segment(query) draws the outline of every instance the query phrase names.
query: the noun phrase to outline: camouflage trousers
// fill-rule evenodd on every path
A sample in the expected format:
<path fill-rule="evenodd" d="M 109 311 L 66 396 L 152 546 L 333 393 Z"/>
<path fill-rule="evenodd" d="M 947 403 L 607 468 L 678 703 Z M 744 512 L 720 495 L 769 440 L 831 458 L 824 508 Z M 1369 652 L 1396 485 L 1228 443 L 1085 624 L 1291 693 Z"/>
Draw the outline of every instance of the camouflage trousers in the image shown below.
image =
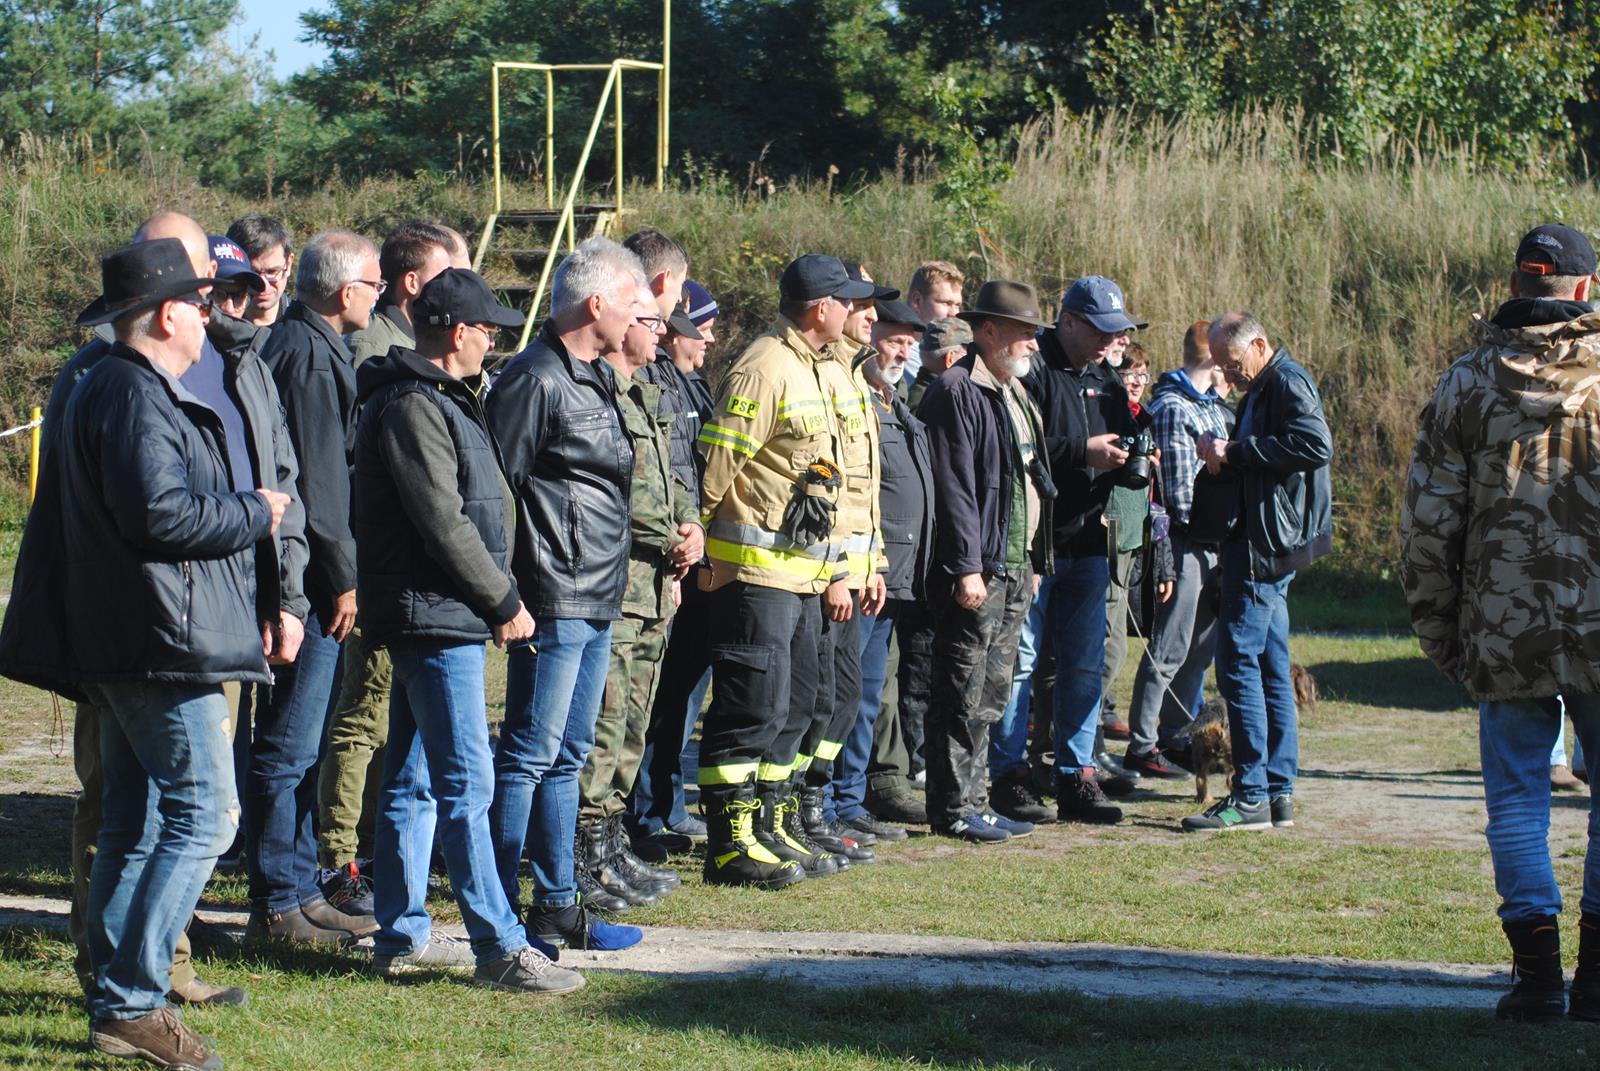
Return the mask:
<path fill-rule="evenodd" d="M 369 649 L 357 628 L 344 640 L 338 697 L 328 723 L 318 778 L 318 862 L 321 867 L 338 868 L 361 856 L 372 857 L 377 798 L 383 777 L 385 746 L 388 737 L 392 665 L 387 648 Z"/>
<path fill-rule="evenodd" d="M 965 610 L 954 602 L 955 578 L 942 574 L 930 581 L 929 606 L 936 622 L 933 644 L 933 665 L 925 737 L 927 764 L 927 811 L 930 822 L 938 827 L 964 815 L 988 810 L 988 742 L 990 727 L 1001 719 L 1008 704 L 1019 639 L 1034 592 L 1032 571 L 1025 565 L 1007 577 L 988 577 L 986 599 L 976 610 Z"/>
<path fill-rule="evenodd" d="M 74 971 L 85 993 L 89 994 L 95 983 L 95 975 L 90 961 L 86 912 L 90 878 L 102 821 L 104 784 L 100 738 L 101 708 L 89 703 L 75 704 L 72 762 L 83 789 L 74 803 L 71 832 L 71 898 L 68 923 L 69 937 L 75 945 Z M 186 990 L 196 979 L 188 932 L 180 932 L 169 971 L 169 987 L 176 990 Z M 228 731 L 230 740 L 236 733 L 242 686 L 237 682 L 228 682 L 222 685 L 229 713 Z"/>
<path fill-rule="evenodd" d="M 626 615 L 612 624 L 610 664 L 602 702 L 595 729 L 594 745 L 579 778 L 580 800 L 579 822 L 590 822 L 622 813 L 635 784 L 644 753 L 645 741 L 668 638 L 671 618 L 647 619 Z"/>

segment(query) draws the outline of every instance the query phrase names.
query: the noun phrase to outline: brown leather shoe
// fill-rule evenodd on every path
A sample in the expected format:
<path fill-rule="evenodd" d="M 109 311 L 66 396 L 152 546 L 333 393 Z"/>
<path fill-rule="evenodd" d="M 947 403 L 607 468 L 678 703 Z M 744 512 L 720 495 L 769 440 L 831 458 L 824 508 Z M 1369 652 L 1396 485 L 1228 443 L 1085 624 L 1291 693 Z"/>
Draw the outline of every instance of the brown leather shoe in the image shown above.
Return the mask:
<path fill-rule="evenodd" d="M 1102 727 L 1104 735 L 1107 739 L 1126 740 L 1131 739 L 1131 728 L 1125 721 L 1113 720 L 1104 723 Z"/>
<path fill-rule="evenodd" d="M 196 976 L 182 987 L 175 986 L 167 995 L 168 1000 L 177 1004 L 192 1006 L 244 1006 L 248 1001 L 248 994 L 242 988 L 213 985 Z"/>
<path fill-rule="evenodd" d="M 1550 771 L 1550 777 L 1551 785 L 1554 790 L 1571 792 L 1582 791 L 1585 787 L 1584 782 L 1574 775 L 1571 769 L 1565 765 L 1553 765 Z"/>
<path fill-rule="evenodd" d="M 175 1008 L 163 1007 L 136 1019 L 99 1019 L 90 1024 L 89 1043 L 94 1050 L 113 1056 L 142 1059 L 163 1068 L 188 1069 L 192 1071 L 221 1071 L 224 1063 L 219 1056 L 208 1049 L 202 1037 L 186 1025 Z"/>
<path fill-rule="evenodd" d="M 379 927 L 374 916 L 349 914 L 334 907 L 325 899 L 319 898 L 301 904 L 301 911 L 313 924 L 326 929 L 344 930 L 357 938 L 378 932 Z"/>
<path fill-rule="evenodd" d="M 298 909 L 283 913 L 252 910 L 245 931 L 245 939 L 260 941 L 268 940 L 336 947 L 351 943 L 355 938 L 348 930 L 321 927 L 313 922 Z"/>

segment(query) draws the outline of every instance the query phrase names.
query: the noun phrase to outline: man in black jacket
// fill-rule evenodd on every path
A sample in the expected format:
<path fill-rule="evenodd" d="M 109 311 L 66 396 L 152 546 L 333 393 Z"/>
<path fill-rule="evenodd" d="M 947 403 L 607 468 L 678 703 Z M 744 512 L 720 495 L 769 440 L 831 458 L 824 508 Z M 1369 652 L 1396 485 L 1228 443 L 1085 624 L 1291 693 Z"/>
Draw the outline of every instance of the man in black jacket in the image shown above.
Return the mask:
<path fill-rule="evenodd" d="M 354 915 L 329 905 L 319 885 L 313 822 L 316 809 L 316 781 L 310 774 L 323 739 L 342 641 L 355 622 L 355 546 L 350 531 L 349 442 L 355 414 L 354 366 L 342 336 L 367 325 L 383 284 L 374 245 L 350 231 L 328 231 L 313 238 L 301 253 L 296 284 L 297 301 L 274 327 L 261 355 L 277 384 L 300 467 L 298 487 L 304 507 L 310 556 L 304 583 L 310 607 L 298 662 L 281 670 L 257 707 L 247 780 L 245 816 L 250 867 L 251 936 L 330 944 L 374 931 L 371 915 Z"/>
<path fill-rule="evenodd" d="M 1290 669 L 1287 591 L 1296 571 L 1332 551 L 1330 462 L 1334 448 L 1318 391 L 1310 376 L 1282 347 L 1272 348 L 1260 323 L 1248 313 L 1234 312 L 1213 320 L 1207 342 L 1217 366 L 1242 393 L 1232 441 L 1204 434 L 1197 447 L 1210 473 L 1236 472 L 1240 488 L 1240 521 L 1222 550 L 1217 678 L 1228 712 L 1235 771 L 1231 793 L 1203 813 L 1182 820 L 1185 831 L 1260 829 L 1293 825 L 1293 789 L 1298 766 L 1297 715 Z"/>
<path fill-rule="evenodd" d="M 1061 496 L 1054 527 L 1055 574 L 1043 584 L 1030 620 L 1029 650 L 1037 652 L 1048 642 L 1057 660 L 1053 715 L 1059 819 L 1104 823 L 1121 821 L 1121 810 L 1107 803 L 1096 773 L 1096 747 L 1110 577 L 1103 512 L 1115 478 L 1114 473 L 1128 458 L 1117 440 L 1135 430 L 1125 390 L 1110 362 L 1121 355 L 1129 331 L 1146 327 L 1127 315 L 1120 287 L 1101 276 L 1085 276 L 1066 290 L 1056 324 L 1039 333 L 1040 360 L 1023 382 L 1042 410 L 1051 471 Z M 1008 769 L 995 770 L 997 792 L 1005 785 L 1009 801 L 1027 800 L 1025 738 L 1030 694 L 1020 681 L 998 732 Z"/>
<path fill-rule="evenodd" d="M 927 596 L 935 624 L 932 677 L 926 734 L 928 820 L 934 831 L 976 842 L 1001 841 L 1033 831 L 1031 824 L 1010 821 L 988 811 L 988 733 L 1006 706 L 1022 621 L 1041 575 L 1049 573 L 1050 502 L 1055 496 L 1043 450 L 1044 432 L 1032 403 L 1019 384 L 1038 349 L 1033 332 L 1042 325 L 1034 288 L 1017 282 L 986 281 L 974 306 L 960 315 L 974 325 L 974 353 L 956 363 L 927 391 L 918 415 L 928 426 L 936 492 L 935 552 Z"/>
<path fill-rule="evenodd" d="M 508 660 L 505 715 L 495 757 L 496 791 L 491 818 L 500 880 L 513 907 L 519 905 L 519 870 L 525 843 L 534 873 L 535 901 L 527 913 L 530 930 L 560 934 L 572 947 L 621 947 L 609 939 L 629 927 L 611 927 L 589 916 L 580 902 L 574 869 L 580 774 L 592 746 L 609 663 L 612 622 L 621 616 L 630 545 L 628 493 L 634 456 L 618 410 L 611 366 L 599 358 L 617 349 L 637 316 L 639 258 L 608 238 L 587 239 L 563 260 L 555 275 L 550 315 L 539 335 L 504 368 L 488 398 L 486 418 L 502 450 L 505 472 L 519 505 L 513 564 L 515 582 L 537 625 L 535 645 L 514 648 Z"/>
<path fill-rule="evenodd" d="M 498 329 L 521 327 L 523 314 L 499 305 L 486 282 L 470 270 L 448 269 L 426 284 L 413 307 L 417 349 L 397 346 L 363 364 L 357 378 L 362 409 L 355 440 L 352 526 L 359 550 L 358 581 L 364 636 L 374 649 L 389 649 L 394 665 L 390 733 L 376 834 L 376 968 L 387 977 L 437 967 L 475 968 L 475 982 L 495 988 L 534 992 L 569 992 L 582 986 L 583 979 L 532 948 L 497 878 L 488 816 L 494 788 L 482 683 L 487 639 L 503 647 L 532 640 L 535 625 L 509 573 L 516 509 L 478 398 L 464 380 L 477 378 Z M 439 840 L 471 946 L 434 935 L 425 904 L 436 819 L 442 811 Z"/>
<path fill-rule="evenodd" d="M 85 912 L 94 984 L 89 1000 L 91 1046 L 110 1055 L 142 1055 L 165 1066 L 221 1067 L 221 1062 L 166 1002 L 173 951 L 218 855 L 232 842 L 238 819 L 223 681 L 265 682 L 267 667 L 255 601 L 256 546 L 276 531 L 290 497 L 266 488 L 237 488 L 221 419 L 178 380 L 201 356 L 212 279 L 198 277 L 182 241 L 161 237 L 111 252 L 103 261 L 104 293 L 78 318 L 81 324 L 115 323 L 116 340 L 69 396 L 55 443 L 60 479 L 57 507 L 30 514 L 28 543 L 61 562 L 63 589 L 11 601 L 6 625 L 60 639 L 59 647 L 19 672 L 8 642 L 6 673 L 90 702 L 98 709 L 105 807 Z"/>

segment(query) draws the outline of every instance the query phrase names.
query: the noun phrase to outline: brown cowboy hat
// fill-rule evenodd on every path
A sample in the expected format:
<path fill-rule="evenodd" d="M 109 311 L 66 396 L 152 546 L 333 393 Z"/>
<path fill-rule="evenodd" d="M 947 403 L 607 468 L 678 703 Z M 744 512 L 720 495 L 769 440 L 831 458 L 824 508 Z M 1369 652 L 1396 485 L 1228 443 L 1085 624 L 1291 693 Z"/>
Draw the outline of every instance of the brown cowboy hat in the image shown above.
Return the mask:
<path fill-rule="evenodd" d="M 958 314 L 960 318 L 974 324 L 985 318 L 1007 319 L 1036 327 L 1048 326 L 1040 316 L 1040 305 L 1034 287 L 1027 284 L 1003 280 L 990 280 L 983 283 L 974 305 Z"/>

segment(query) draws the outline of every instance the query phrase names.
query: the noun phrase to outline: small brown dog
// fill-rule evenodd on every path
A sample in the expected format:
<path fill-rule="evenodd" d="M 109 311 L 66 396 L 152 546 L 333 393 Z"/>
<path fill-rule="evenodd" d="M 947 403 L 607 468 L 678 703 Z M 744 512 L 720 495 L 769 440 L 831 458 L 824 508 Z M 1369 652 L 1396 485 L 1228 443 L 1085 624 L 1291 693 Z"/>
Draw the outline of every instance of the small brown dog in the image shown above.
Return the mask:
<path fill-rule="evenodd" d="M 1196 801 L 1204 803 L 1209 797 L 1208 780 L 1211 775 L 1220 773 L 1230 785 L 1233 773 L 1231 737 L 1226 704 L 1220 699 L 1205 701 L 1193 722 L 1174 735 L 1175 740 L 1188 742 L 1196 787 Z M 1312 712 L 1317 705 L 1318 695 L 1315 679 L 1303 665 L 1291 664 L 1291 677 L 1297 709 L 1300 713 Z"/>

